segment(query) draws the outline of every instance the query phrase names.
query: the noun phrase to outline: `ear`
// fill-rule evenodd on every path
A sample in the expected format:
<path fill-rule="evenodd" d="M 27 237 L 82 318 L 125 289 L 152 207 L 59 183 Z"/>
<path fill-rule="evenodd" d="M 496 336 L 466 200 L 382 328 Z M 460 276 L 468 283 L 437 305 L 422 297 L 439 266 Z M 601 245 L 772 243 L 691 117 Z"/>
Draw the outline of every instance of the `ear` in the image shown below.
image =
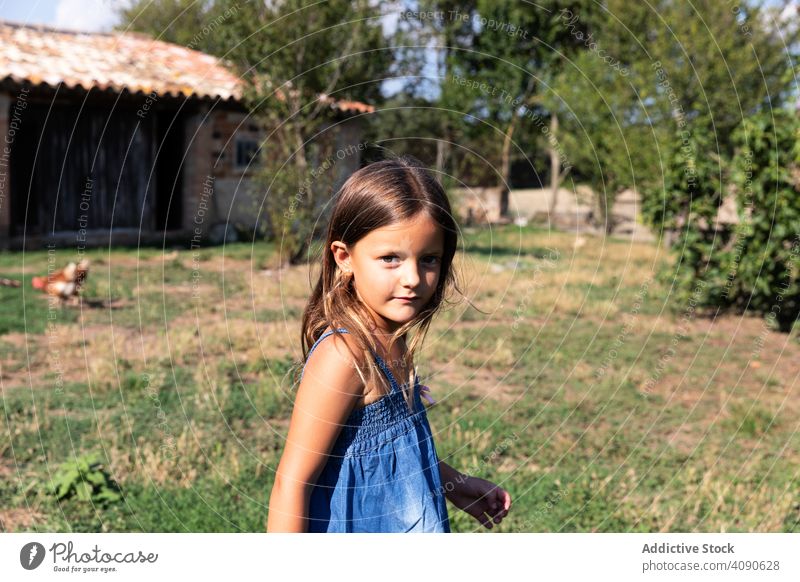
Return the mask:
<path fill-rule="evenodd" d="M 346 244 L 340 241 L 334 241 L 331 245 L 331 249 L 334 259 L 341 270 L 346 271 L 352 271 L 351 260 L 351 256 L 348 248 Z"/>

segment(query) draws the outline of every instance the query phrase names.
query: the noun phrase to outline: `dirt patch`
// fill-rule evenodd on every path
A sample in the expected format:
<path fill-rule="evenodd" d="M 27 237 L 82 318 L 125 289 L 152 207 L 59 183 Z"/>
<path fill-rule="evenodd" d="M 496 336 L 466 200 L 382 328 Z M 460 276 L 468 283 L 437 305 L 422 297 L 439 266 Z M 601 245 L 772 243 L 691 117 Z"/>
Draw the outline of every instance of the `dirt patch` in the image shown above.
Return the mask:
<path fill-rule="evenodd" d="M 13 508 L 0 510 L 0 532 L 5 533 L 10 533 L 29 530 L 35 524 L 41 520 L 45 515 L 32 510 L 21 508 Z"/>
<path fill-rule="evenodd" d="M 138 257 L 134 255 L 115 255 L 110 259 L 106 257 L 93 261 L 93 266 L 107 269 L 110 264 L 112 270 L 116 267 L 124 266 L 127 267 L 135 267 L 138 265 L 149 265 L 172 261 L 180 256 L 179 251 L 175 250 L 156 255 L 148 258 Z"/>
<path fill-rule="evenodd" d="M 457 365 L 452 365 L 441 368 L 435 379 L 430 381 L 431 395 L 437 401 L 443 397 L 443 388 L 436 389 L 436 385 L 445 382 L 459 389 L 466 387 L 475 395 L 481 398 L 490 398 L 502 404 L 510 405 L 525 391 L 524 387 L 511 384 L 502 379 L 502 374 L 492 372 L 483 368 L 476 370 Z"/>
<path fill-rule="evenodd" d="M 30 344 L 32 340 L 38 337 L 38 335 L 13 332 L 0 336 L 0 340 L 10 344 L 16 348 L 21 349 Z"/>
<path fill-rule="evenodd" d="M 31 509 L 21 508 L 0 508 L 0 533 L 10 533 L 27 529 L 44 517 L 41 513 Z M 13 467 L 0 463 L 0 481 L 9 482 L 17 476 L 17 470 Z"/>

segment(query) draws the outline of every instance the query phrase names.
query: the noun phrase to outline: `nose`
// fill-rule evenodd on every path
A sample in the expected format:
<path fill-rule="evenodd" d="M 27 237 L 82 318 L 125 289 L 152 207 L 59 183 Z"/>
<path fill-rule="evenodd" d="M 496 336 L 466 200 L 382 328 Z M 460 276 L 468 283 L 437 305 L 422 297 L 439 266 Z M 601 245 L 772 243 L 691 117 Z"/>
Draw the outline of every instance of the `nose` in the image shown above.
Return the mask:
<path fill-rule="evenodd" d="M 413 288 L 417 287 L 421 281 L 417 264 L 415 260 L 407 260 L 402 272 L 401 283 L 404 287 Z"/>

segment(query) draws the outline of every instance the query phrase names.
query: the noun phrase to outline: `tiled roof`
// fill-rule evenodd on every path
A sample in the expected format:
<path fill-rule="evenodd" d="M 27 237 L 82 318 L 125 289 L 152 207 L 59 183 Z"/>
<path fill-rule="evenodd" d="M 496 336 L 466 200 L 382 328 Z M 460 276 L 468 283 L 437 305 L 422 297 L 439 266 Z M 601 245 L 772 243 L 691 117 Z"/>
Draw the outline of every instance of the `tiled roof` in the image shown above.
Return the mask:
<path fill-rule="evenodd" d="M 366 104 L 362 102 L 345 100 L 335 100 L 332 98 L 325 96 L 321 96 L 320 99 L 329 101 L 333 109 L 344 111 L 351 113 L 367 113 L 374 112 L 374 106 Z"/>
<path fill-rule="evenodd" d="M 55 87 L 62 83 L 69 88 L 96 89 L 148 94 L 154 91 L 160 96 L 180 96 L 229 100 L 241 100 L 243 81 L 214 56 L 135 33 L 85 33 L 0 21 L 0 80 Z M 374 107 L 358 102 L 327 99 L 331 100 L 331 108 L 347 112 L 360 113 L 373 111 Z"/>

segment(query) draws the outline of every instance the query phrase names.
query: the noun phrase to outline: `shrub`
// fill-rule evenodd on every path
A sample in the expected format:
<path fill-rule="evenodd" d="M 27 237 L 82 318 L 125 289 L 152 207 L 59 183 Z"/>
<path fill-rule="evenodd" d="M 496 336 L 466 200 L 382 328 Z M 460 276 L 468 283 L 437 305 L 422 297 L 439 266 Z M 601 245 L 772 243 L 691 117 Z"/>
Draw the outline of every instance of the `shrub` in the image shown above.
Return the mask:
<path fill-rule="evenodd" d="M 58 500 L 69 498 L 75 495 L 81 501 L 91 501 L 99 503 L 109 503 L 121 500 L 122 496 L 118 486 L 102 468 L 102 464 L 94 454 L 87 454 L 62 464 L 57 471 L 51 482 L 51 490 Z"/>
<path fill-rule="evenodd" d="M 730 160 L 715 152 L 711 130 L 700 124 L 694 126 L 687 139 L 677 140 L 665 176 L 663 204 L 646 206 L 644 212 L 650 223 L 679 230 L 673 248 L 678 255 L 674 271 L 661 273 L 662 283 L 674 284 L 677 305 L 692 303 L 702 308 L 753 312 L 764 316 L 770 325 L 782 331 L 790 331 L 800 315 L 800 124 L 795 113 L 787 110 L 769 110 L 745 119 L 733 134 L 734 153 Z M 735 194 L 740 222 L 733 228 L 716 224 L 717 212 L 725 194 Z"/>
<path fill-rule="evenodd" d="M 723 256 L 726 276 L 717 286 L 723 301 L 741 311 L 750 310 L 761 314 L 782 331 L 790 331 L 800 312 L 800 125 L 796 113 L 786 110 L 774 110 L 746 119 L 733 135 L 737 148 L 733 163 L 732 180 L 736 190 L 740 222 L 729 247 Z"/>

